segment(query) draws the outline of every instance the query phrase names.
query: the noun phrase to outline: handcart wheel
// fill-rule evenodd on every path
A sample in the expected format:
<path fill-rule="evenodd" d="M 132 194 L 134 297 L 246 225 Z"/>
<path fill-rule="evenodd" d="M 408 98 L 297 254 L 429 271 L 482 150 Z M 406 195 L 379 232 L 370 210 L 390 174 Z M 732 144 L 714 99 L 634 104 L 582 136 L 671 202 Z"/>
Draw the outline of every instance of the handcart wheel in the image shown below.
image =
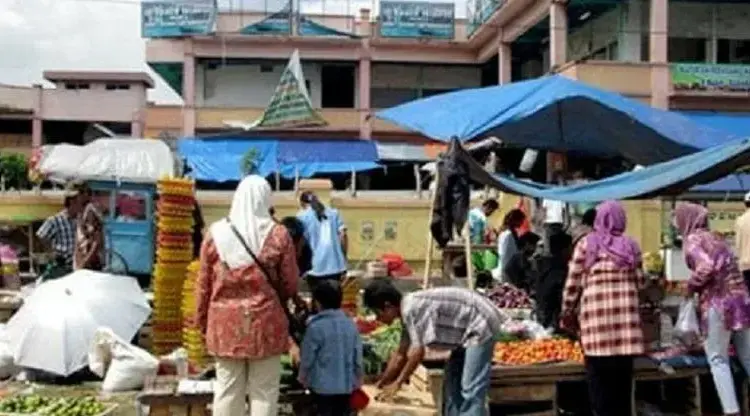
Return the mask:
<path fill-rule="evenodd" d="M 105 272 L 113 274 L 122 275 L 129 275 L 129 269 L 125 258 L 114 250 L 109 250 L 106 257 L 108 261 L 108 263 L 104 270 Z"/>

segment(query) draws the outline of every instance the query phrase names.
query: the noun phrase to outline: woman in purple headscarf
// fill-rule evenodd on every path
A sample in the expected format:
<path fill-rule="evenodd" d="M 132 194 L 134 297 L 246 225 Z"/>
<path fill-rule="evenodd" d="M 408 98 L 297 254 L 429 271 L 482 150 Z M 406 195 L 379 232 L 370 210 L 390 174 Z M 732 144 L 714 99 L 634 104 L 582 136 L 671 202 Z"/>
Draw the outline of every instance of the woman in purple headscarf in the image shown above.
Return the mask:
<path fill-rule="evenodd" d="M 641 267 L 641 251 L 636 242 L 624 234 L 626 227 L 626 214 L 621 204 L 614 201 L 607 201 L 597 206 L 594 230 L 581 239 L 575 248 L 563 296 L 561 327 L 570 331 L 579 331 L 584 354 L 591 407 L 595 416 L 620 416 L 631 415 L 631 404 L 633 361 L 635 357 L 644 353 L 645 346 L 639 311 L 639 291 L 644 283 Z"/>
<path fill-rule="evenodd" d="M 728 356 L 730 341 L 734 344 L 739 359 L 746 371 L 750 374 L 750 295 L 738 267 L 737 260 L 730 247 L 723 238 L 708 229 L 708 210 L 701 205 L 690 203 L 679 203 L 675 209 L 674 224 L 683 239 L 683 249 L 687 266 L 692 272 L 688 285 L 689 296 L 699 295 L 699 310 L 704 338 L 704 347 L 719 398 L 725 415 L 739 415 L 740 413 Z"/>

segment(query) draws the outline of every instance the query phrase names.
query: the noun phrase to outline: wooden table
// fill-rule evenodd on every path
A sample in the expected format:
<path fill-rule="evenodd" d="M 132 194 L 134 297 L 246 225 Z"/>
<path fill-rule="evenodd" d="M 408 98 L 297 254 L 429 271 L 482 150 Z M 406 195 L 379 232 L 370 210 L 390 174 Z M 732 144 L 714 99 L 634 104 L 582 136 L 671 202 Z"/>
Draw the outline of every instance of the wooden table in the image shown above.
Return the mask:
<path fill-rule="evenodd" d="M 559 382 L 585 382 L 585 370 L 582 364 L 572 363 L 555 364 L 530 366 L 495 366 L 492 371 L 489 398 L 490 404 L 506 404 L 540 402 L 549 403 L 549 410 L 530 414 L 525 416 L 546 416 L 557 415 L 558 387 Z M 691 407 L 690 416 L 702 416 L 700 377 L 709 373 L 708 368 L 676 369 L 674 373 L 665 373 L 649 360 L 637 360 L 633 384 L 633 415 L 635 416 L 635 392 L 640 382 L 663 381 L 685 379 L 691 383 L 694 394 L 689 398 Z M 429 369 L 420 365 L 411 382 L 417 389 L 431 393 L 438 408 L 442 402 L 442 387 L 443 371 L 439 369 Z M 746 405 L 747 400 L 743 398 L 742 403 Z"/>

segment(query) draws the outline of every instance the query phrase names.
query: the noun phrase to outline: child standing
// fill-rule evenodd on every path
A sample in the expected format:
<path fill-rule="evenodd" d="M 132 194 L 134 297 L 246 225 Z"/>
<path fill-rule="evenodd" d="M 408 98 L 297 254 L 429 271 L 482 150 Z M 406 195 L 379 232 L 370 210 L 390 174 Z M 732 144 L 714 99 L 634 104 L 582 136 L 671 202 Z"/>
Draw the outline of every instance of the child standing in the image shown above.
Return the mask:
<path fill-rule="evenodd" d="M 313 393 L 317 416 L 350 416 L 350 397 L 352 392 L 361 387 L 363 376 L 362 353 L 362 342 L 355 324 L 341 309 L 342 293 L 339 285 L 334 282 L 324 282 L 314 286 L 313 300 L 319 312 L 310 319 L 302 344 L 299 377 L 300 382 Z"/>

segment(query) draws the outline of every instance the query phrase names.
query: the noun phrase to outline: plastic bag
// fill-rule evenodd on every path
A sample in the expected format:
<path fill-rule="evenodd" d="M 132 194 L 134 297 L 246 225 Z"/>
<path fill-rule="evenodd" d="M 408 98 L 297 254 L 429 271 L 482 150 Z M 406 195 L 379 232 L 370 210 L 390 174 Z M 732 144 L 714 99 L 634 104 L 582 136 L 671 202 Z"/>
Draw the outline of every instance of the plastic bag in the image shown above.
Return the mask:
<path fill-rule="evenodd" d="M 680 306 L 678 317 L 674 329 L 674 336 L 685 344 L 688 345 L 694 345 L 699 342 L 700 332 L 700 327 L 696 307 L 695 300 L 691 298 L 683 300 Z"/>
<path fill-rule="evenodd" d="M 97 332 L 88 357 L 91 371 L 103 378 L 102 391 L 113 392 L 133 390 L 141 388 L 144 384 L 146 378 L 150 376 L 156 376 L 159 364 L 159 360 L 147 352 L 119 338 L 108 328 L 99 328 Z"/>
<path fill-rule="evenodd" d="M 5 324 L 0 324 L 0 379 L 6 379 L 14 376 L 21 370 L 15 365 L 12 351 L 11 351 L 5 329 Z"/>

